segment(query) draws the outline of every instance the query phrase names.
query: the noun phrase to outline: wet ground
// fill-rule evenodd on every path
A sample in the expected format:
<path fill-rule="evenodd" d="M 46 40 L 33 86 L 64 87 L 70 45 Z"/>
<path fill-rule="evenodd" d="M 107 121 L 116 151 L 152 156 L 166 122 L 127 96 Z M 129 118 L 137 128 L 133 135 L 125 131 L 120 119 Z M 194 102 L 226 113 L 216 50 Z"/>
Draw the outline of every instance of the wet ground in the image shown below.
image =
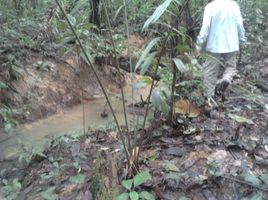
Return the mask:
<path fill-rule="evenodd" d="M 243 75 L 227 90 L 226 101 L 217 100 L 219 107 L 208 116 L 202 114 L 193 118 L 181 115 L 177 117 L 178 124 L 171 126 L 159 120 L 146 129 L 146 136 L 144 137 L 139 166 L 140 171 L 148 171 L 152 177 L 150 181 L 135 189 L 137 192 L 146 190 L 154 195 L 156 199 L 171 200 L 185 199 L 196 200 L 229 200 L 233 199 L 250 200 L 268 199 L 268 92 L 255 86 L 249 77 Z M 42 154 L 33 156 L 27 168 L 14 164 L 1 172 L 1 178 L 9 180 L 9 185 L 14 185 L 14 178 L 18 178 L 21 184 L 18 191 L 18 199 L 22 200 L 41 199 L 57 199 L 98 200 L 113 199 L 124 190 L 120 185 L 121 181 L 125 180 L 129 173 L 126 167 L 126 162 L 118 134 L 113 129 L 104 131 L 89 131 L 86 135 L 79 137 L 74 135 L 57 137 Z M 78 107 L 72 115 L 79 118 L 80 127 L 82 127 L 81 112 L 82 108 Z M 64 117 L 57 117 L 62 119 L 62 125 L 71 124 L 72 120 L 64 122 Z M 69 116 L 67 112 L 58 116 Z M 97 120 L 99 114 L 91 120 Z M 50 121 L 55 121 L 52 117 Z"/>
<path fill-rule="evenodd" d="M 22 149 L 18 147 L 25 146 L 28 150 L 32 149 L 35 151 L 41 152 L 45 144 L 53 138 L 63 135 L 73 135 L 71 134 L 81 135 L 88 132 L 88 130 L 114 129 L 116 125 L 115 124 L 111 113 L 103 96 L 99 96 L 89 101 L 85 101 L 84 103 L 59 113 L 33 123 L 24 124 L 19 126 L 8 135 L 4 133 L 0 134 L 0 160 L 10 159 L 10 157 L 18 156 L 19 153 Z M 144 108 L 140 109 L 131 107 L 132 99 L 131 91 L 132 86 L 130 84 L 124 87 L 125 98 L 127 107 L 127 112 L 129 123 L 134 119 L 143 118 L 144 112 Z M 114 108 L 116 116 L 120 124 L 124 126 L 124 115 L 122 99 L 118 88 L 113 94 L 110 95 L 113 108 Z M 133 90 L 133 103 L 140 102 L 140 96 L 147 97 L 149 88 L 146 87 L 138 90 Z M 106 113 L 105 117 L 101 116 L 102 112 Z"/>

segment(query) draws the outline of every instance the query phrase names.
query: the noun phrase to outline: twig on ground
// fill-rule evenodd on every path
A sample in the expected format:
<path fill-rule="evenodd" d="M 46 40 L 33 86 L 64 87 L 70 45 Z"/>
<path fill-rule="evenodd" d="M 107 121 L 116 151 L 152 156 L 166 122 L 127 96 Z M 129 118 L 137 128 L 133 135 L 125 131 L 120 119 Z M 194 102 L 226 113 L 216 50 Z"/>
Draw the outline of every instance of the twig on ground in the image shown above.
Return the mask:
<path fill-rule="evenodd" d="M 235 182 L 249 186 L 263 191 L 268 192 L 268 188 L 265 188 L 251 183 L 241 180 L 231 177 L 227 176 L 222 176 L 222 178 L 224 178 L 230 181 L 235 181 Z"/>

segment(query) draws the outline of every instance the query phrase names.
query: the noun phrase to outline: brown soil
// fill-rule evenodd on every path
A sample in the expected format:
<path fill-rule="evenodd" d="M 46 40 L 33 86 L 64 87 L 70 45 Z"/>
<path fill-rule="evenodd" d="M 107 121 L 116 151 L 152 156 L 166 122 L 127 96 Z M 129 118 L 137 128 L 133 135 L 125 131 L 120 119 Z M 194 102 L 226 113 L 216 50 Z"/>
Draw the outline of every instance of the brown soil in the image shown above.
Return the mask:
<path fill-rule="evenodd" d="M 30 61 L 25 62 L 24 65 L 31 66 L 35 63 L 41 62 L 45 63 L 41 60 L 45 60 L 47 64 L 46 68 L 44 69 L 36 67 L 27 67 L 25 74 L 21 79 L 12 83 L 12 85 L 17 92 L 11 91 L 3 91 L 0 101 L 9 103 L 6 104 L 13 108 L 25 108 L 29 113 L 22 115 L 21 121 L 26 122 L 33 121 L 47 116 L 77 104 L 81 103 L 82 99 L 92 99 L 96 94 L 100 94 L 100 88 L 97 83 L 97 82 L 88 66 L 84 64 L 81 68 L 73 58 L 66 61 L 69 63 L 57 62 L 55 60 L 37 56 L 33 56 Z M 104 84 L 109 84 L 113 82 L 112 77 L 105 73 L 98 71 Z M 85 96 L 82 98 L 82 90 Z"/>
<path fill-rule="evenodd" d="M 31 52 L 28 60 L 24 61 L 23 66 L 25 71 L 22 72 L 20 78 L 11 82 L 10 85 L 13 89 L 4 89 L 0 90 L 0 102 L 13 109 L 23 109 L 22 113 L 16 116 L 17 120 L 22 123 L 34 121 L 56 113 L 64 109 L 69 108 L 80 103 L 91 99 L 102 94 L 100 87 L 92 71 L 89 66 L 75 56 L 70 56 L 67 58 L 61 60 L 49 57 L 42 56 Z M 120 81 L 120 77 L 116 69 L 106 65 L 99 66 L 95 65 L 101 80 L 108 91 L 118 89 Z M 130 43 L 134 51 L 139 51 L 144 44 L 144 40 L 137 36 L 131 36 Z M 125 72 L 121 71 L 121 73 L 126 74 Z M 123 54 L 127 54 L 125 50 Z M 4 120 L 0 120 L 1 124 Z"/>
<path fill-rule="evenodd" d="M 219 108 L 209 116 L 199 116 L 193 119 L 181 116 L 178 117 L 178 124 L 170 126 L 159 121 L 146 130 L 146 136 L 144 137 L 139 166 L 141 171 L 148 171 L 153 178 L 135 190 L 139 191 L 146 190 L 155 195 L 156 199 L 175 200 L 181 197 L 193 200 L 209 200 L 252 199 L 268 199 L 267 161 L 268 157 L 268 129 L 267 112 L 263 106 L 268 103 L 268 93 L 259 89 L 254 90 L 254 96 L 250 93 L 244 93 L 254 87 L 252 80 L 246 73 L 241 73 L 241 77 L 229 89 L 227 99 L 224 104 L 219 100 Z M 94 199 L 98 200 L 113 199 L 116 195 L 124 191 L 120 185 L 121 181 L 125 180 L 128 173 L 123 152 L 120 147 L 121 145 L 118 134 L 113 130 L 104 132 L 98 131 L 78 138 L 63 136 L 53 141 L 47 150 L 41 155 L 34 156 L 27 168 L 20 168 L 15 162 L 12 167 L 7 168 L 0 174 L 2 179 L 7 179 L 11 182 L 15 176 L 22 184 L 18 199 L 22 200 L 41 199 L 45 195 L 55 195 L 60 199 L 90 200 Z M 262 80 L 266 75 L 256 71 L 256 75 Z M 260 67 L 260 72 L 264 70 L 268 63 L 264 62 Z"/>

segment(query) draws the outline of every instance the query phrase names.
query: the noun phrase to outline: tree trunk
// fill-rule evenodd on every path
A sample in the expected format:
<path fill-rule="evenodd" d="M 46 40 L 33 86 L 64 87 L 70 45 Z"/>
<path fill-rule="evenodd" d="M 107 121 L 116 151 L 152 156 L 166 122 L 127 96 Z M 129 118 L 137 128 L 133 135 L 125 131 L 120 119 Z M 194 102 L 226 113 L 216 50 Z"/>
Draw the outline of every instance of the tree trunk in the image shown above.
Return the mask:
<path fill-rule="evenodd" d="M 91 9 L 91 12 L 89 18 L 89 22 L 94 24 L 98 27 L 100 27 L 99 11 L 99 4 L 100 0 L 89 0 L 90 5 Z"/>

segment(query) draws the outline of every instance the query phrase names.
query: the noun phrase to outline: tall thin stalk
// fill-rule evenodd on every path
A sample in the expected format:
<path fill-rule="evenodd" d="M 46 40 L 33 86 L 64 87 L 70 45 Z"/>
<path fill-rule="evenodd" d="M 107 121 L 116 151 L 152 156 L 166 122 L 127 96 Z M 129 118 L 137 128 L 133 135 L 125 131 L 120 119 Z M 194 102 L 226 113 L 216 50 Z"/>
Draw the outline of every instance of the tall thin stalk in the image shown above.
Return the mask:
<path fill-rule="evenodd" d="M 124 19 L 126 32 L 127 38 L 127 55 L 129 59 L 130 70 L 131 76 L 132 78 L 134 69 L 133 67 L 131 49 L 130 40 L 129 25 L 128 16 L 127 12 L 128 8 L 127 0 L 124 0 Z M 139 120 L 139 116 L 137 116 L 136 125 L 136 130 L 134 127 L 134 136 L 133 147 L 137 147 L 138 141 L 138 133 Z M 134 90 L 132 86 L 131 88 L 131 100 L 132 110 L 134 110 Z M 134 160 L 136 159 L 135 157 L 138 153 L 138 149 L 137 148 L 133 148 L 132 151 L 133 151 L 131 155 L 134 157 Z M 133 121 L 135 121 L 135 115 L 133 115 Z M 134 164 L 134 169 L 137 169 L 135 165 Z"/>
<path fill-rule="evenodd" d="M 124 140 L 123 134 L 116 116 L 113 108 L 109 99 L 106 91 L 95 68 L 92 63 L 86 51 L 79 38 L 67 15 L 61 4 L 60 5 L 59 0 L 55 0 L 60 9 L 64 16 L 68 24 L 76 39 L 87 61 L 97 80 L 98 84 L 99 84 L 104 95 L 110 109 L 116 124 L 123 146 L 126 156 L 128 164 L 128 165 L 132 164 L 130 162 L 129 154 Z"/>
<path fill-rule="evenodd" d="M 83 131 L 84 136 L 86 132 L 85 129 L 85 108 L 83 98 L 84 100 L 84 92 L 81 84 L 80 86 L 81 90 L 82 104 L 82 115 Z M 82 69 L 81 60 L 80 62 L 79 55 L 79 47 L 76 43 L 76 48 L 77 60 L 79 68 L 80 69 Z"/>
<path fill-rule="evenodd" d="M 123 104 L 124 117 L 127 131 L 126 135 L 127 135 L 128 146 L 130 154 L 131 154 L 132 150 L 132 148 L 129 130 L 127 115 L 126 111 L 125 98 L 124 94 L 122 80 L 120 76 L 120 83 L 119 85 L 121 94 L 121 96 Z M 116 61 L 116 68 L 119 74 L 120 75 L 121 75 L 119 64 L 118 54 L 117 53 L 114 40 L 113 38 L 112 31 L 111 23 L 108 15 L 107 8 L 107 7 L 104 1 L 103 2 L 104 7 L 107 23 L 108 23 L 109 31 L 110 36 L 114 53 L 114 54 Z"/>
<path fill-rule="evenodd" d="M 173 65 L 173 76 L 172 87 L 171 96 L 170 105 L 169 120 L 170 123 L 173 123 L 174 107 L 174 99 L 175 87 L 177 76 L 177 68 L 174 62 L 173 61 L 172 67 Z"/>

